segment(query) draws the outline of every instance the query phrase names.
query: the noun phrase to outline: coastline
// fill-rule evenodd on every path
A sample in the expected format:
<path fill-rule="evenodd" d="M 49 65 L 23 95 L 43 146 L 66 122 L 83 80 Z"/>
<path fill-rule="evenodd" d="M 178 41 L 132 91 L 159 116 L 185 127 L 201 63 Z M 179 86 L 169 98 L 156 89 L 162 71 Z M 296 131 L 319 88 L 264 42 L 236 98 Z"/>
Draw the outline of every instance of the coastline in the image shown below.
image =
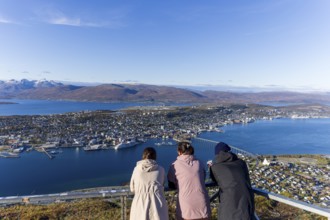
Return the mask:
<path fill-rule="evenodd" d="M 10 104 L 8 105 L 13 104 L 18 104 L 20 103 L 12 102 L 6 102 L 0 101 L 0 105 L 5 105 Z"/>

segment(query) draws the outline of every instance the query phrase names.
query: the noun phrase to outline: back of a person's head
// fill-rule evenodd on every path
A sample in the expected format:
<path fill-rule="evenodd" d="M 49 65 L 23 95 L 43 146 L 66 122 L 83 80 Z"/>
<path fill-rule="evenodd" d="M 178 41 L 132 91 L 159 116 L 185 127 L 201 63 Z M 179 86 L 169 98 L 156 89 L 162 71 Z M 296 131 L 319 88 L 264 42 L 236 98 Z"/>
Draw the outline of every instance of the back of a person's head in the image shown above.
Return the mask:
<path fill-rule="evenodd" d="M 179 142 L 178 147 L 178 152 L 179 152 L 184 155 L 193 155 L 194 153 L 194 149 L 192 145 L 187 141 L 181 141 L 183 142 Z"/>
<path fill-rule="evenodd" d="M 146 147 L 148 148 L 145 148 L 142 155 L 142 159 L 149 159 L 156 160 L 157 154 L 156 155 L 156 151 L 155 149 L 151 147 Z"/>
<path fill-rule="evenodd" d="M 219 142 L 215 147 L 215 155 L 219 154 L 221 152 L 230 152 L 231 150 L 230 146 L 227 144 L 223 142 Z"/>

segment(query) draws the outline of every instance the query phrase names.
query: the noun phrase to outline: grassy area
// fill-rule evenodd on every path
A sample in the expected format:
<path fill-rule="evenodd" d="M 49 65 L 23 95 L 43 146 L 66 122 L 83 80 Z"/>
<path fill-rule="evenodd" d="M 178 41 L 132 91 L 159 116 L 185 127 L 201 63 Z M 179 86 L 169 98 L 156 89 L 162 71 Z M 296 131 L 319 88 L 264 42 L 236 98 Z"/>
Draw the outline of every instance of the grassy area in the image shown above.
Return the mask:
<path fill-rule="evenodd" d="M 121 207 L 115 202 L 111 202 L 101 199 L 86 199 L 82 200 L 62 203 L 57 203 L 46 205 L 18 205 L 0 208 L 0 219 L 6 220 L 16 219 L 47 220 L 79 220 L 83 219 L 88 220 L 96 219 L 101 220 L 106 219 L 117 220 L 121 219 Z M 280 203 L 270 200 L 260 196 L 256 196 L 256 211 L 260 219 L 267 220 L 279 220 L 283 219 L 290 220 L 326 220 L 327 218 L 318 216 Z M 173 199 L 169 198 L 169 212 L 171 220 L 175 220 L 175 203 Z M 212 220 L 217 220 L 217 204 L 212 210 Z M 128 204 L 127 213 L 129 217 L 129 210 L 130 204 Z"/>
<path fill-rule="evenodd" d="M 321 166 L 330 165 L 330 158 L 325 156 L 326 155 L 311 155 L 305 154 L 307 155 L 278 155 L 277 158 L 279 160 L 285 160 L 283 161 L 305 164 L 310 164 L 318 166 Z"/>
<path fill-rule="evenodd" d="M 256 196 L 255 198 L 256 214 L 257 212 L 259 218 L 263 220 L 327 220 L 327 218 L 308 212 L 289 206 L 285 204 L 281 203 L 271 200 L 269 200 L 264 197 L 260 196 Z"/>
<path fill-rule="evenodd" d="M 120 208 L 117 204 L 106 201 L 99 199 L 84 199 L 84 200 L 62 203 L 57 203 L 46 205 L 17 205 L 8 207 L 4 207 L 0 208 L 0 219 L 17 219 L 46 220 L 57 219 L 70 220 L 93 219 L 105 220 L 114 219 L 120 219 L 121 213 Z"/>

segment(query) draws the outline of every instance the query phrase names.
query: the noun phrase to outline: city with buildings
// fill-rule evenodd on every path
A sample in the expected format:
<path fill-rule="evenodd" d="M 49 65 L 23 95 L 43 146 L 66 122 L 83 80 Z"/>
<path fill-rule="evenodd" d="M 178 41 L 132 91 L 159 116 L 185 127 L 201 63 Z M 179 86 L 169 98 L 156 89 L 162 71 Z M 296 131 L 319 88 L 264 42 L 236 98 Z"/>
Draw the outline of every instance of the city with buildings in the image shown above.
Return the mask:
<path fill-rule="evenodd" d="M 1 155 L 19 155 L 20 150 L 46 149 L 56 147 L 89 147 L 99 145 L 104 149 L 112 149 L 120 140 L 133 138 L 139 141 L 143 141 L 153 138 L 160 138 L 187 139 L 197 136 L 200 132 L 207 131 L 221 132 L 221 126 L 236 123 L 252 123 L 256 120 L 272 120 L 278 118 L 325 118 L 330 116 L 329 107 L 319 106 L 273 107 L 260 105 L 236 105 L 173 107 L 164 106 L 152 107 L 139 107 L 118 111 L 87 111 L 63 114 L 22 116 L 0 116 L 0 145 Z M 262 161 L 259 157 L 258 163 L 253 159 L 243 156 L 250 166 L 250 173 L 252 182 L 255 187 L 296 199 L 330 208 L 330 159 L 324 156 L 320 156 L 325 162 L 321 164 L 313 163 L 302 163 L 284 162 L 276 158 L 266 158 Z"/>

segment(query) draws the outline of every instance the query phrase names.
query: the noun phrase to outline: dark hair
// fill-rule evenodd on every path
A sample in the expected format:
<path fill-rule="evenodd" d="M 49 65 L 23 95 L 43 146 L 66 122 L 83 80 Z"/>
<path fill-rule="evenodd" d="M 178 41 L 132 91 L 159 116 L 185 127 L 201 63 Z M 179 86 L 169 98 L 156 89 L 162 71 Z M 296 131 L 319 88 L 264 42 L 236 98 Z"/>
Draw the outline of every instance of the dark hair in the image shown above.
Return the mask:
<path fill-rule="evenodd" d="M 145 148 L 143 152 L 142 159 L 149 159 L 156 160 L 156 155 L 157 157 L 155 149 L 151 147 L 146 147 L 148 148 Z"/>
<path fill-rule="evenodd" d="M 194 153 L 194 149 L 190 142 L 186 141 L 181 141 L 183 142 L 179 142 L 178 145 L 178 151 L 183 154 L 186 155 L 193 155 Z"/>

